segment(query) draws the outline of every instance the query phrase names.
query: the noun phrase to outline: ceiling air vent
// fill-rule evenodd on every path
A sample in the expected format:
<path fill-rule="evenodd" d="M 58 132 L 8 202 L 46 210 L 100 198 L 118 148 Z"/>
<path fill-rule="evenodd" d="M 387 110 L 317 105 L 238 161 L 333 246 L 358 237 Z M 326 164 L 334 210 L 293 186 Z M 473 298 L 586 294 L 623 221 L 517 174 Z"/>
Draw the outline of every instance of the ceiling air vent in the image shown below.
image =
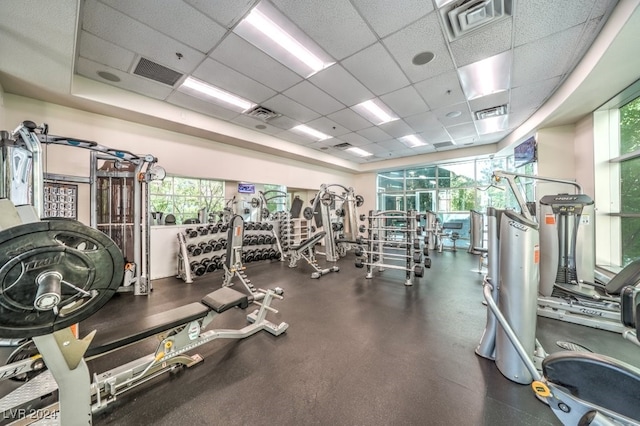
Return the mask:
<path fill-rule="evenodd" d="M 446 147 L 455 145 L 452 143 L 454 142 L 449 141 L 445 142 L 435 143 L 432 145 L 437 149 Z"/>
<path fill-rule="evenodd" d="M 177 81 L 183 76 L 183 74 L 147 59 L 141 57 L 133 72 L 133 74 L 141 76 L 169 86 L 174 86 Z"/>
<path fill-rule="evenodd" d="M 449 5 L 444 7 L 440 11 L 448 31 L 450 42 L 477 29 L 511 15 L 512 7 L 512 0 L 459 0 Z"/>
<path fill-rule="evenodd" d="M 281 114 L 275 112 L 269 109 L 259 105 L 251 109 L 246 112 L 245 114 L 252 117 L 256 118 L 265 122 L 271 119 L 276 118 L 281 116 Z"/>
<path fill-rule="evenodd" d="M 502 116 L 507 114 L 507 104 L 481 110 L 474 112 L 476 120 L 480 120 L 494 117 L 498 116 Z"/>
<path fill-rule="evenodd" d="M 340 150 L 344 150 L 351 147 L 352 145 L 349 143 L 345 143 L 347 142 L 339 144 L 333 146 L 333 148 L 339 149 Z"/>

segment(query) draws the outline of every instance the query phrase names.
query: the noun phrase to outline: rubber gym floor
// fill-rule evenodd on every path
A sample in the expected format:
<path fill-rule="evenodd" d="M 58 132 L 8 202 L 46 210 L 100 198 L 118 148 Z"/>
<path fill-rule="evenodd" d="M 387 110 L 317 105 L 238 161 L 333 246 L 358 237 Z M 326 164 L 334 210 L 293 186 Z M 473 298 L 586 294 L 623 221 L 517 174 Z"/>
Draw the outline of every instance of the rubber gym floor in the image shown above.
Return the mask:
<path fill-rule="evenodd" d="M 272 304 L 280 313 L 267 316 L 273 322 L 287 321 L 291 327 L 278 338 L 265 331 L 243 340 L 218 340 L 196 349 L 205 360 L 194 367 L 158 377 L 122 395 L 103 412 L 94 415 L 95 425 L 468 425 L 560 425 L 549 408 L 537 400 L 529 387 L 512 383 L 502 376 L 493 363 L 475 355 L 474 350 L 483 332 L 486 316 L 477 257 L 462 250 L 432 254 L 432 268 L 412 286 L 404 286 L 404 272 L 392 270 L 376 273 L 373 279 L 365 280 L 365 270 L 355 268 L 352 254 L 337 262 L 341 270 L 316 280 L 310 278 L 311 268 L 303 262 L 291 270 L 287 262 L 267 261 L 248 263 L 246 273 L 257 288 L 283 287 L 286 299 Z M 83 332 L 124 324 L 136 328 L 136 319 L 201 299 L 204 295 L 221 287 L 223 271 L 216 271 L 187 284 L 173 277 L 154 281 L 150 297 L 117 294 L 104 308 L 80 325 Z M 570 341 L 638 366 L 638 348 L 617 334 L 539 317 L 537 336 L 548 352 L 560 351 L 556 341 Z M 90 370 L 99 373 L 154 351 L 157 341 L 155 337 L 89 362 Z M 209 328 L 243 328 L 247 311 L 236 308 L 219 315 Z"/>

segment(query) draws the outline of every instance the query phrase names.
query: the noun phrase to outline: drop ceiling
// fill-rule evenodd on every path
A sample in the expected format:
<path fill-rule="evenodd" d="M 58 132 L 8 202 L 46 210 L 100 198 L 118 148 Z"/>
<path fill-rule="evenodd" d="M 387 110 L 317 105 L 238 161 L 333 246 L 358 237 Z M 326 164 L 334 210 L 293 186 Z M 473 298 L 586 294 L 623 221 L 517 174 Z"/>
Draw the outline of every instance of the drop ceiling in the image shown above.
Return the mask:
<path fill-rule="evenodd" d="M 605 0 L 528 1 L 508 0 L 502 17 L 456 38 L 452 34 L 447 11 L 481 3 L 501 6 L 506 0 L 465 1 L 429 0 L 334 0 L 312 1 L 272 0 L 268 3 L 280 12 L 296 30 L 302 32 L 329 55 L 334 64 L 308 77 L 292 70 L 236 34 L 234 29 L 260 1 L 246 0 L 86 0 L 78 3 L 71 73 L 258 132 L 339 159 L 361 164 L 498 143 L 525 122 L 559 89 L 593 43 L 618 2 Z M 507 56 L 506 90 L 469 100 L 462 87 L 460 69 L 495 55 Z M 190 76 L 242 97 L 274 113 L 253 116 L 205 101 L 177 89 Z M 382 103 L 399 119 L 377 126 L 354 111 L 353 105 L 373 99 Z M 504 130 L 486 133 L 483 121 L 475 113 L 497 107 L 506 114 Z M 159 65 L 164 81 L 134 72 L 142 60 Z M 321 141 L 290 130 L 301 123 L 332 137 Z M 426 144 L 412 149 L 399 140 L 410 133 L 419 136 Z M 360 157 L 339 147 L 346 144 L 371 152 L 370 157 Z M 423 52 L 433 52 L 434 60 L 417 66 L 413 57 Z M 11 84 L 0 81 L 10 93 Z"/>

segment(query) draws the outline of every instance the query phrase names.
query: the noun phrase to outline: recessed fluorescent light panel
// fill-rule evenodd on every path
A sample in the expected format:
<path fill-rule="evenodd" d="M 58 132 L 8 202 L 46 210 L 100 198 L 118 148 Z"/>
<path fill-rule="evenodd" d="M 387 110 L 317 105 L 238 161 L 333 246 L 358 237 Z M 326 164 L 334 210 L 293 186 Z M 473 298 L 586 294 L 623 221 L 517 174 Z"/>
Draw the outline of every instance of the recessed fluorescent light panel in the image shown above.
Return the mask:
<path fill-rule="evenodd" d="M 494 133 L 504 131 L 508 129 L 508 115 L 501 116 L 497 116 L 480 120 L 475 121 L 476 128 L 479 135 Z"/>
<path fill-rule="evenodd" d="M 269 3 L 262 0 L 235 28 L 234 32 L 241 37 L 297 73 L 307 78 L 334 63 L 331 57 L 325 52 L 303 32 Z"/>
<path fill-rule="evenodd" d="M 512 60 L 512 54 L 510 50 L 502 53 L 465 66 L 458 69 L 459 78 L 464 92 L 467 99 L 470 100 L 502 91 L 510 89 L 510 72 Z"/>
<path fill-rule="evenodd" d="M 419 137 L 416 135 L 409 135 L 401 137 L 400 136 L 399 140 L 411 148 L 427 145 L 427 143 Z"/>
<path fill-rule="evenodd" d="M 378 125 L 393 121 L 398 119 L 398 117 L 394 115 L 388 107 L 378 100 L 368 100 L 352 107 L 352 109 L 374 124 Z"/>
<path fill-rule="evenodd" d="M 291 131 L 295 131 L 295 132 L 304 134 L 305 135 L 310 136 L 319 141 L 325 140 L 331 138 L 332 136 L 327 135 L 312 128 L 305 125 L 299 125 L 292 128 Z"/>
<path fill-rule="evenodd" d="M 218 104 L 231 109 L 243 112 L 255 106 L 255 104 L 223 90 L 191 77 L 188 77 L 178 89 L 180 91 L 189 95 L 200 98 L 206 101 L 210 101 L 214 100 Z"/>
<path fill-rule="evenodd" d="M 360 148 L 356 147 L 350 147 L 352 148 L 348 148 L 345 150 L 359 156 L 364 157 L 372 156 L 373 154 Z"/>

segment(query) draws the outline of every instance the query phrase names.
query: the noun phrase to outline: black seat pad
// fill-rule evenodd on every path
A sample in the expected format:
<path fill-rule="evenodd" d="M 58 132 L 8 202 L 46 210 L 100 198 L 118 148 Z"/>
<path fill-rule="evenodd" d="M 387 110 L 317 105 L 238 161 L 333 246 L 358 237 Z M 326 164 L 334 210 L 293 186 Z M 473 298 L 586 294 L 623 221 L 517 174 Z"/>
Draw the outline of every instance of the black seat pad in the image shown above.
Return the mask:
<path fill-rule="evenodd" d="M 640 369 L 606 356 L 590 353 L 566 351 L 549 355 L 543 362 L 543 373 L 549 382 L 565 387 L 576 397 L 585 401 L 613 411 L 636 420 L 640 420 Z"/>
<path fill-rule="evenodd" d="M 216 312 L 221 313 L 236 306 L 245 309 L 248 305 L 248 296 L 229 287 L 223 287 L 206 295 L 201 301 L 202 303 Z"/>
<path fill-rule="evenodd" d="M 87 357 L 91 357 L 99 355 L 139 341 L 175 327 L 185 324 L 203 317 L 210 311 L 208 307 L 200 303 L 196 302 L 186 305 L 146 317 L 142 317 L 137 320 L 135 325 L 128 324 L 99 331 L 94 338 L 85 355 Z"/>
<path fill-rule="evenodd" d="M 299 245 L 295 246 L 293 246 L 289 249 L 296 251 L 297 253 L 298 251 L 305 250 L 319 242 L 326 234 L 326 233 L 327 232 L 321 231 L 309 238 L 301 241 Z"/>

